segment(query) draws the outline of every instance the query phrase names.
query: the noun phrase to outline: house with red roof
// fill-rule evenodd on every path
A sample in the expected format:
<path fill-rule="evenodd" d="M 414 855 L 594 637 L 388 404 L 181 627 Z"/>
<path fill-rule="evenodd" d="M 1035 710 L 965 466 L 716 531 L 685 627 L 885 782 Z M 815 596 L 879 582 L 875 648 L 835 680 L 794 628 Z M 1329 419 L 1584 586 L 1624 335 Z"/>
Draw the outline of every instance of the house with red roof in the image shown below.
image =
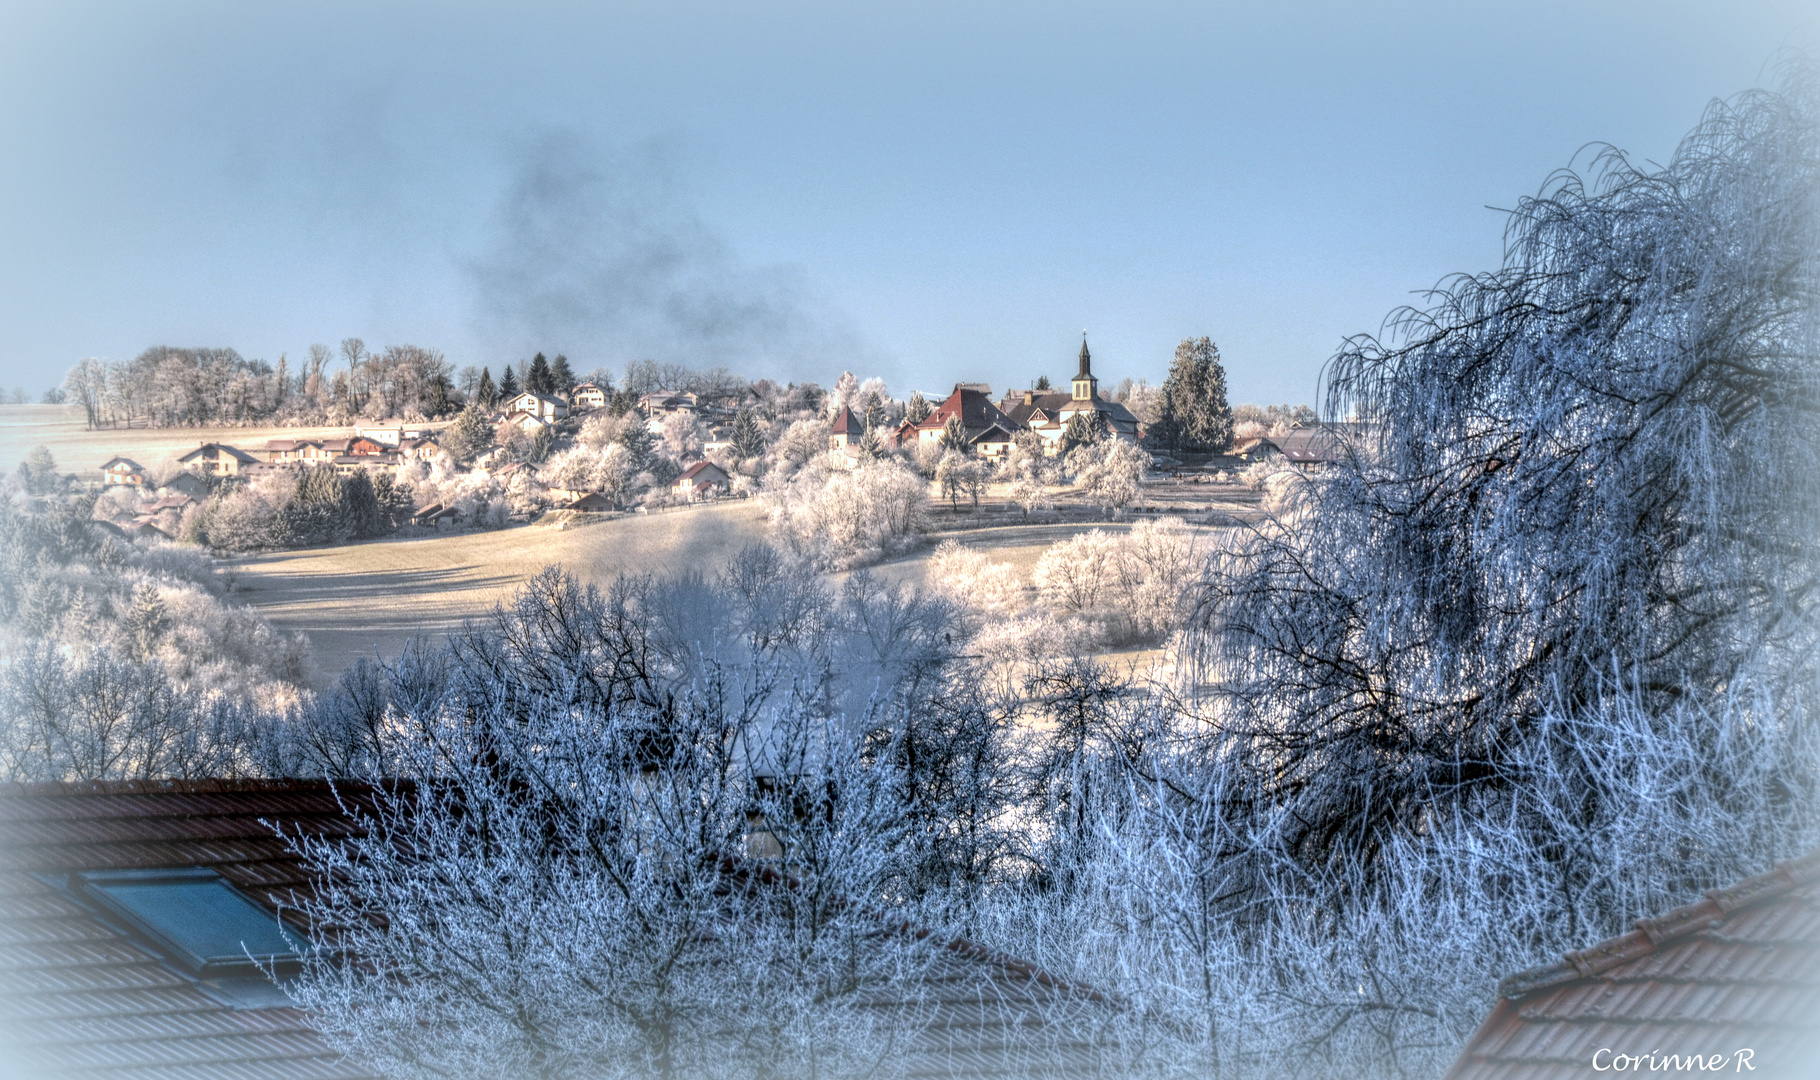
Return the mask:
<path fill-rule="evenodd" d="M 711 462 L 701 461 L 690 466 L 671 485 L 672 494 L 687 501 L 703 501 L 719 497 L 730 490 L 731 477 L 725 470 Z"/>
<path fill-rule="evenodd" d="M 148 477 L 144 468 L 134 460 L 117 455 L 102 466 L 103 483 L 107 486 L 145 486 L 148 482 Z"/>
<path fill-rule="evenodd" d="M 958 418 L 970 448 L 988 453 L 1001 452 L 1003 447 L 1007 447 L 1017 427 L 990 399 L 989 390 L 978 384 L 961 384 L 922 421 L 914 425 L 915 443 L 931 443 L 940 441 L 944 437 L 950 418 Z M 1002 437 L 989 438 L 996 430 Z"/>

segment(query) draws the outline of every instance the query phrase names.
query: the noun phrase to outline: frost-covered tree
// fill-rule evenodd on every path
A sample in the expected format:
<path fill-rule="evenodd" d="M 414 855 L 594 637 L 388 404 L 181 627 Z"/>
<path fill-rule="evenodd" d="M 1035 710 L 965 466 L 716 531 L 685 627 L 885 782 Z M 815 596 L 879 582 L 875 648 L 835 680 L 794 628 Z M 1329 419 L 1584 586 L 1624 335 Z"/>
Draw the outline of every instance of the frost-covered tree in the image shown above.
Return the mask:
<path fill-rule="evenodd" d="M 1218 349 L 1208 337 L 1185 339 L 1178 345 L 1172 365 L 1155 406 L 1155 419 L 1148 427 L 1151 437 L 1167 449 L 1224 452 L 1232 443 L 1232 413 L 1227 402 L 1225 374 Z"/>
<path fill-rule="evenodd" d="M 1519 780 L 1509 754 L 1548 709 L 1593 710 L 1620 684 L 1656 709 L 1758 686 L 1768 707 L 1802 714 L 1819 635 L 1809 599 L 1820 586 L 1812 529 L 1820 503 L 1820 92 L 1807 74 L 1782 93 L 1756 92 L 1713 107 L 1664 168 L 1639 169 L 1614 150 L 1597 155 L 1592 180 L 1563 172 L 1511 214 L 1502 268 L 1447 283 L 1424 309 L 1400 313 L 1392 340 L 1354 339 L 1329 363 L 1328 410 L 1372 421 L 1332 469 L 1302 485 L 1280 520 L 1245 536 L 1207 585 L 1201 658 L 1223 683 L 1231 723 L 1282 733 L 1283 756 L 1268 765 L 1303 830 L 1292 846 L 1305 859 L 1372 850 L 1434 803 Z"/>
<path fill-rule="evenodd" d="M 462 462 L 470 461 L 491 447 L 494 441 L 493 429 L 481 407 L 477 404 L 462 411 L 453 423 L 441 433 L 439 444 L 443 450 L 456 460 Z M 482 388 L 486 385 L 483 372 Z"/>
<path fill-rule="evenodd" d="M 1109 509 L 1122 509 L 1138 500 L 1141 494 L 1144 472 L 1151 464 L 1151 456 L 1129 440 L 1110 438 L 1075 451 L 1087 458 L 1075 476 L 1075 485 L 1091 502 Z"/>
<path fill-rule="evenodd" d="M 738 459 L 753 459 L 761 456 L 765 449 L 765 440 L 764 433 L 751 409 L 742 409 L 736 417 L 730 433 L 731 448 Z"/>
<path fill-rule="evenodd" d="M 924 480 L 895 459 L 864 459 L 853 469 L 829 469 L 817 461 L 766 493 L 766 503 L 774 529 L 783 545 L 819 567 L 856 566 L 912 547 L 926 530 L 928 491 Z"/>

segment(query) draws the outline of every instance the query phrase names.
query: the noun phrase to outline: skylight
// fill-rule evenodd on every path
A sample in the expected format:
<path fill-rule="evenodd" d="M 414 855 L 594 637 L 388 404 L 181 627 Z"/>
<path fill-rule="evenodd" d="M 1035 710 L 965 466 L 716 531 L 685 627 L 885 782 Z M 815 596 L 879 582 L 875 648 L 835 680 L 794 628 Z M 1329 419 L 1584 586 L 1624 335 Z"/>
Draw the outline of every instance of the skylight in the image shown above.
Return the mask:
<path fill-rule="evenodd" d="M 144 871 L 101 871 L 78 874 L 84 892 L 133 924 L 198 976 L 256 974 L 259 965 L 293 965 L 300 955 L 297 943 L 287 938 L 275 916 L 238 891 L 217 873 L 205 868 Z"/>

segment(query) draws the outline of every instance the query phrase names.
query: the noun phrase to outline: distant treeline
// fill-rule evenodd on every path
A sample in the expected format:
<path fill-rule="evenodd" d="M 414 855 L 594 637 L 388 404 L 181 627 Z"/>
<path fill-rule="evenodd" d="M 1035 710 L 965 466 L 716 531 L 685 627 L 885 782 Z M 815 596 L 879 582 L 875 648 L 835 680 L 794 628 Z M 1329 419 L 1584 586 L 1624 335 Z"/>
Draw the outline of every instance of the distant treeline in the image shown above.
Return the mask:
<path fill-rule="evenodd" d="M 294 369 L 283 356 L 275 366 L 263 360 L 247 360 L 232 348 L 177 348 L 155 345 L 128 362 L 83 361 L 70 370 L 63 384 L 67 402 L 83 406 L 90 427 L 144 419 L 155 426 L 196 426 L 281 421 L 340 423 L 360 417 L 430 419 L 451 413 L 459 407 L 449 363 L 438 350 L 405 344 L 369 352 L 359 338 L 343 341 L 339 357 L 325 345 L 312 346 L 307 359 Z"/>

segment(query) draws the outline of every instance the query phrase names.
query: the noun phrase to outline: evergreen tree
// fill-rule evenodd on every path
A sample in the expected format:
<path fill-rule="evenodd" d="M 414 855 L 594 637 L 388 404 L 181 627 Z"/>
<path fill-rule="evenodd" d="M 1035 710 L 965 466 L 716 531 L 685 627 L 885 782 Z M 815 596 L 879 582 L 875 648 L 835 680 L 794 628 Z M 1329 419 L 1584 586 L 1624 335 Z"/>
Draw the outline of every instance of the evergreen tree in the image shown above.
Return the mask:
<path fill-rule="evenodd" d="M 150 657 L 170 624 L 165 609 L 157 589 L 148 582 L 142 582 L 134 589 L 126 621 L 126 626 L 136 658 L 142 661 Z"/>
<path fill-rule="evenodd" d="M 550 364 L 550 371 L 552 386 L 552 393 L 567 398 L 571 393 L 578 382 L 565 356 L 559 353 Z"/>
<path fill-rule="evenodd" d="M 880 459 L 886 456 L 887 452 L 884 441 L 876 427 L 868 426 L 865 430 L 858 447 L 861 456 L 870 459 Z"/>
<path fill-rule="evenodd" d="M 1157 423 L 1151 426 L 1152 437 L 1167 448 L 1222 453 L 1231 447 L 1233 426 L 1232 413 L 1227 401 L 1225 376 L 1218 349 L 1207 336 L 1199 339 L 1185 339 L 1178 345 L 1171 369 L 1162 389 Z"/>
<path fill-rule="evenodd" d="M 345 538 L 345 497 L 343 481 L 332 465 L 323 464 L 306 470 L 298 476 L 291 500 L 275 518 L 270 542 L 276 545 L 326 543 Z"/>
<path fill-rule="evenodd" d="M 874 391 L 867 395 L 864 405 L 864 420 L 865 426 L 868 431 L 878 424 L 882 422 L 884 414 L 883 402 L 878 392 Z"/>
<path fill-rule="evenodd" d="M 617 441 L 627 449 L 630 468 L 634 472 L 642 472 L 649 467 L 653 455 L 654 439 L 651 433 L 643 423 L 632 422 L 624 425 Z"/>
<path fill-rule="evenodd" d="M 1037 392 L 1047 392 L 1052 389 L 1052 385 L 1047 375 L 1038 376 L 1034 388 Z"/>
<path fill-rule="evenodd" d="M 492 379 L 488 368 L 483 366 L 473 397 L 473 403 L 481 408 L 490 410 L 497 404 L 499 397 L 499 392 Z"/>
<path fill-rule="evenodd" d="M 614 392 L 608 403 L 607 410 L 612 416 L 618 417 L 623 416 L 634 410 L 638 401 L 638 395 L 628 387 Z"/>
<path fill-rule="evenodd" d="M 414 504 L 409 484 L 399 483 L 391 472 L 380 472 L 373 480 L 374 495 L 383 531 L 389 532 L 408 522 L 414 510 Z"/>
<path fill-rule="evenodd" d="M 441 417 L 452 409 L 452 384 L 447 374 L 439 373 L 432 377 L 427 387 L 423 402 L 425 413 L 431 418 Z"/>
<path fill-rule="evenodd" d="M 442 448 L 459 462 L 466 464 L 490 447 L 495 439 L 492 427 L 478 408 L 471 407 L 464 410 L 450 426 L 443 431 L 440 441 Z"/>
<path fill-rule="evenodd" d="M 763 432 L 750 409 L 739 412 L 732 428 L 730 438 L 731 446 L 736 456 L 741 459 L 759 458 L 765 451 L 765 441 Z"/>
<path fill-rule="evenodd" d="M 949 417 L 944 427 L 942 439 L 943 445 L 952 450 L 965 454 L 969 448 L 969 440 L 966 434 L 965 428 L 960 416 L 954 415 Z"/>
<path fill-rule="evenodd" d="M 517 396 L 522 392 L 518 378 L 512 367 L 508 364 L 504 369 L 499 385 L 500 397 L 507 400 Z"/>
<path fill-rule="evenodd" d="M 39 446 L 30 451 L 18 471 L 22 485 L 28 494 L 47 494 L 53 490 L 58 479 L 54 459 L 47 447 Z"/>
<path fill-rule="evenodd" d="M 920 423 L 932 413 L 933 409 L 920 393 L 913 391 L 906 408 L 906 419 L 912 423 Z"/>
<path fill-rule="evenodd" d="M 1078 412 L 1071 416 L 1065 428 L 1062 439 L 1061 450 L 1064 454 L 1078 446 L 1096 444 L 1102 441 L 1110 432 L 1109 424 L 1104 414 L 1097 410 Z"/>
<path fill-rule="evenodd" d="M 366 538 L 382 535 L 386 531 L 381 508 L 372 479 L 364 468 L 342 479 L 338 531 L 341 537 Z"/>
<path fill-rule="evenodd" d="M 554 380 L 549 366 L 543 354 L 539 352 L 534 357 L 528 370 L 525 381 L 525 390 L 536 394 L 549 395 L 555 391 Z"/>

